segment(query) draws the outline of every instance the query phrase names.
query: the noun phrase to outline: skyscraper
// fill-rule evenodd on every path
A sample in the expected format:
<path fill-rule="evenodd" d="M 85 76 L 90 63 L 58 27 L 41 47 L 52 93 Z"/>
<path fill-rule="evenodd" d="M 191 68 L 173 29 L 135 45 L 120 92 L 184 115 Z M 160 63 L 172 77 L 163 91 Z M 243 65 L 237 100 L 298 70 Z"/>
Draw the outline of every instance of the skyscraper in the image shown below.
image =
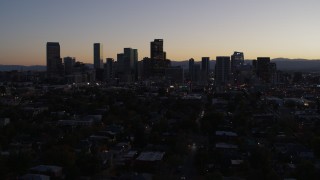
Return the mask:
<path fill-rule="evenodd" d="M 202 57 L 201 66 L 202 64 L 201 68 L 202 74 L 202 82 L 206 83 L 208 80 L 210 68 L 210 58 L 208 57 Z"/>
<path fill-rule="evenodd" d="M 244 56 L 243 52 L 239 52 L 235 51 L 233 55 L 231 55 L 231 71 L 234 72 L 238 69 L 236 68 L 240 68 L 238 67 L 244 64 Z"/>
<path fill-rule="evenodd" d="M 270 79 L 270 83 L 274 84 L 277 83 L 278 83 L 277 72 L 277 70 L 276 63 L 270 63 L 269 65 Z"/>
<path fill-rule="evenodd" d="M 133 66 L 134 76 L 134 80 L 138 80 L 138 50 L 137 49 L 133 49 Z"/>
<path fill-rule="evenodd" d="M 208 74 L 209 72 L 210 66 L 209 62 L 210 64 L 210 58 L 208 57 L 202 57 L 202 71 Z"/>
<path fill-rule="evenodd" d="M 150 43 L 150 55 L 152 60 L 165 60 L 165 52 L 163 50 L 163 39 L 155 39 L 154 41 Z"/>
<path fill-rule="evenodd" d="M 121 81 L 130 82 L 136 80 L 138 71 L 137 70 L 138 57 L 138 53 L 137 49 L 128 48 L 124 48 L 124 53 L 121 53 L 117 55 L 117 72 L 119 77 Z"/>
<path fill-rule="evenodd" d="M 201 79 L 201 71 L 200 64 L 194 64 L 193 69 L 193 74 L 194 74 L 193 78 L 193 82 L 198 83 L 200 83 Z"/>
<path fill-rule="evenodd" d="M 244 65 L 244 56 L 243 52 L 239 52 L 235 51 L 233 55 L 231 55 L 231 65 L 232 81 L 235 83 L 237 83 L 239 78 L 241 66 Z"/>
<path fill-rule="evenodd" d="M 270 68 L 270 57 L 258 57 L 256 63 L 256 71 L 257 75 L 262 82 L 269 83 L 271 79 Z"/>
<path fill-rule="evenodd" d="M 100 43 L 94 43 L 94 68 L 97 69 L 102 69 L 103 67 L 103 45 Z"/>
<path fill-rule="evenodd" d="M 170 60 L 167 60 L 166 58 L 166 54 L 163 50 L 163 39 L 155 39 L 154 41 L 150 43 L 150 58 L 144 58 L 143 63 L 143 78 L 147 79 L 150 78 L 157 80 L 160 80 L 164 78 L 165 74 L 165 69 L 169 67 L 170 65 Z"/>
<path fill-rule="evenodd" d="M 73 68 L 75 64 L 76 61 L 74 57 L 73 58 L 71 57 L 64 57 L 63 60 L 64 60 L 65 72 L 66 75 L 69 75 L 73 73 Z"/>
<path fill-rule="evenodd" d="M 183 83 L 184 81 L 184 71 L 182 67 L 178 66 L 173 66 L 175 67 L 169 67 L 165 69 L 165 77 L 167 82 L 174 83 Z"/>
<path fill-rule="evenodd" d="M 131 72 L 134 68 L 134 52 L 132 48 L 124 48 L 124 59 L 125 67 L 126 71 Z"/>
<path fill-rule="evenodd" d="M 194 59 L 192 58 L 190 59 L 189 60 L 189 73 L 190 81 L 194 81 Z"/>
<path fill-rule="evenodd" d="M 218 56 L 216 57 L 215 74 L 215 84 L 218 85 L 225 85 L 229 82 L 230 72 L 230 57 L 228 56 Z"/>
<path fill-rule="evenodd" d="M 113 80 L 114 76 L 114 70 L 115 72 L 114 63 L 114 59 L 112 58 L 106 58 L 105 70 L 105 80 L 109 82 L 109 81 Z"/>
<path fill-rule="evenodd" d="M 63 73 L 63 69 L 62 60 L 60 56 L 60 46 L 58 42 L 47 42 L 46 46 L 46 50 L 47 68 L 47 75 L 49 78 L 53 77 L 57 77 L 62 75 Z"/>

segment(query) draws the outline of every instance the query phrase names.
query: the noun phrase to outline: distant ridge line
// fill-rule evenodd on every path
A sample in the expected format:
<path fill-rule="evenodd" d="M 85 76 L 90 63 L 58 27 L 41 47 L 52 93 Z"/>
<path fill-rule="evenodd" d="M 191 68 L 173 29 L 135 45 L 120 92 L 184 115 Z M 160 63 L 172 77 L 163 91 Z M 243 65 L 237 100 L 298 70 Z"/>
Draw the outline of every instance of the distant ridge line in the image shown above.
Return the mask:
<path fill-rule="evenodd" d="M 277 68 L 278 70 L 289 71 L 300 71 L 304 72 L 309 71 L 320 71 L 320 59 L 299 59 L 279 58 L 275 58 L 270 61 L 277 63 Z M 28 66 L 24 65 L 1 65 L 0 63 L 0 71 L 14 71 L 14 70 L 18 71 L 22 70 L 23 71 L 46 71 L 46 66 L 44 65 L 32 65 Z M 188 69 L 188 60 L 178 61 L 174 61 L 174 60 L 170 62 L 172 66 L 180 66 L 184 68 L 184 69 Z M 215 65 L 215 60 L 211 60 L 210 63 L 210 69 L 213 70 Z M 245 62 L 251 64 L 251 60 L 247 59 L 249 60 L 245 60 Z M 94 66 L 93 65 L 89 63 L 85 63 L 90 67 Z M 195 61 L 196 64 L 201 64 L 201 61 Z"/>

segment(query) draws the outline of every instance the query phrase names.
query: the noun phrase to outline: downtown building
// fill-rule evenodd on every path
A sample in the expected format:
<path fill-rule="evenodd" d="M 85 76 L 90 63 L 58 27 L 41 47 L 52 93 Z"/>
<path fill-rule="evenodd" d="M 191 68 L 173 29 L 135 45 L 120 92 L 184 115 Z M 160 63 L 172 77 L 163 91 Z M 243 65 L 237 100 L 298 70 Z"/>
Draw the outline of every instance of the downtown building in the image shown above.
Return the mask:
<path fill-rule="evenodd" d="M 270 83 L 274 84 L 277 83 L 277 70 L 276 65 L 275 63 L 271 63 L 270 58 L 271 57 L 257 57 L 257 61 L 253 61 L 253 67 L 257 76 L 259 79 L 261 83 Z"/>
<path fill-rule="evenodd" d="M 150 42 L 150 54 L 151 59 L 158 61 L 160 61 L 160 62 L 165 60 L 166 58 L 166 52 L 163 51 L 163 39 L 155 39 L 154 41 Z"/>
<path fill-rule="evenodd" d="M 128 48 L 124 48 L 124 52 L 119 54 L 117 54 L 117 66 L 116 75 L 121 82 L 133 82 L 137 80 L 138 78 L 138 50 L 136 49 Z"/>
<path fill-rule="evenodd" d="M 230 71 L 231 73 L 230 66 L 230 57 L 228 56 L 218 56 L 216 57 L 215 74 L 215 85 L 218 86 L 223 86 L 227 85 L 230 81 Z"/>
<path fill-rule="evenodd" d="M 102 69 L 103 67 L 103 45 L 100 43 L 94 43 L 93 48 L 94 60 L 93 64 L 94 62 L 94 69 Z"/>
<path fill-rule="evenodd" d="M 66 57 L 63 58 L 64 64 L 65 75 L 69 75 L 73 73 L 74 72 L 74 68 L 76 61 L 77 60 L 73 57 L 68 57 L 70 56 Z"/>
<path fill-rule="evenodd" d="M 112 82 L 115 78 L 116 63 L 115 62 L 113 58 L 106 58 L 106 63 L 104 65 L 104 81 L 108 82 Z"/>
<path fill-rule="evenodd" d="M 202 73 L 200 64 L 196 64 L 193 58 L 189 59 L 189 82 L 192 84 L 200 84 L 201 82 L 202 76 L 201 78 L 202 74 Z"/>
<path fill-rule="evenodd" d="M 172 85 L 173 84 L 180 84 L 184 83 L 184 69 L 182 67 L 178 66 L 172 66 L 165 69 L 165 78 L 166 82 L 167 82 Z"/>
<path fill-rule="evenodd" d="M 240 76 L 242 69 L 242 68 L 244 64 L 244 54 L 243 52 L 239 52 L 235 51 L 231 56 L 231 77 L 232 83 L 236 84 L 239 83 Z"/>
<path fill-rule="evenodd" d="M 170 60 L 167 60 L 166 57 L 166 52 L 163 51 L 163 39 L 155 39 L 154 41 L 150 42 L 150 58 L 144 58 L 142 63 L 143 65 L 143 79 L 149 79 L 160 80 L 164 80 L 165 73 L 165 69 L 169 67 L 170 67 Z"/>
<path fill-rule="evenodd" d="M 201 62 L 201 77 L 202 81 L 201 79 L 203 85 L 207 84 L 208 82 L 210 70 L 210 58 L 208 57 L 202 57 Z"/>
<path fill-rule="evenodd" d="M 46 47 L 46 51 L 47 73 L 47 78 L 49 83 L 78 83 L 91 82 L 95 81 L 95 75 L 94 70 L 91 69 L 83 63 L 79 62 L 78 63 L 74 57 L 64 57 L 63 59 L 64 63 L 62 63 L 62 59 L 60 55 L 60 44 L 57 42 L 47 42 Z"/>
<path fill-rule="evenodd" d="M 189 66 L 188 65 L 189 73 L 189 81 L 192 82 L 195 80 L 194 75 L 194 67 L 195 63 L 193 58 L 191 58 L 191 60 L 190 58 L 188 62 Z"/>
<path fill-rule="evenodd" d="M 104 70 L 103 57 L 103 44 L 101 43 L 94 43 L 93 48 L 93 55 L 94 61 L 93 59 L 95 74 L 97 82 L 98 81 L 104 81 L 105 79 L 104 74 L 105 74 Z"/>
<path fill-rule="evenodd" d="M 47 42 L 46 47 L 46 61 L 47 73 L 47 77 L 50 79 L 58 79 L 64 76 L 64 69 L 60 55 L 60 44 L 57 42 Z"/>

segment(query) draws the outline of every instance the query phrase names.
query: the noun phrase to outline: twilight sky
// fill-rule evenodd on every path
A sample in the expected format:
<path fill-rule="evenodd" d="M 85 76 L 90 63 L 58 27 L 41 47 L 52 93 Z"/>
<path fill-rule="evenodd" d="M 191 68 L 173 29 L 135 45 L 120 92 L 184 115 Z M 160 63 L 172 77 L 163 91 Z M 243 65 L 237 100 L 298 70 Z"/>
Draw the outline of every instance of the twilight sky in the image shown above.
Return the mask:
<path fill-rule="evenodd" d="M 93 63 L 93 43 L 100 42 L 104 45 L 104 58 L 109 57 L 116 58 L 116 54 L 123 52 L 123 48 L 130 47 L 138 49 L 139 59 L 150 56 L 150 41 L 157 38 L 164 39 L 164 49 L 167 53 L 168 58 L 174 60 L 186 60 L 192 57 L 199 61 L 202 56 L 208 56 L 212 59 L 220 55 L 230 55 L 235 51 L 244 51 L 246 59 L 254 59 L 259 56 L 315 59 L 320 59 L 320 0 L 314 0 L 0 0 L 0 64 L 45 65 L 45 46 L 47 41 L 59 42 L 61 47 L 61 57 L 70 56 L 87 63 Z"/>

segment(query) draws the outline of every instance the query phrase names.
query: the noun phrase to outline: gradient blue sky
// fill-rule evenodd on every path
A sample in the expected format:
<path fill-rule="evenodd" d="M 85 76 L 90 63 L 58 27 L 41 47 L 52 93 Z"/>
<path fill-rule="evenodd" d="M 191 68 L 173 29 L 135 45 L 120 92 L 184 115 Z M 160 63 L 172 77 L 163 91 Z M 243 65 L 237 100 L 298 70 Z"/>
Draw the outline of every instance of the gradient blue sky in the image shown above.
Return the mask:
<path fill-rule="evenodd" d="M 89 63 L 93 62 L 93 43 L 100 42 L 104 44 L 104 58 L 109 57 L 115 58 L 117 53 L 121 53 L 124 47 L 138 48 L 139 58 L 149 57 L 150 41 L 156 38 L 164 38 L 164 48 L 169 59 L 176 60 L 185 60 L 191 58 L 198 60 L 203 56 L 208 56 L 212 59 L 219 55 L 231 55 L 235 50 L 245 52 L 245 59 L 252 59 L 261 56 L 316 59 L 320 59 L 320 0 L 315 0 L 0 0 L 0 64 L 20 64 L 24 65 L 45 64 L 45 46 L 47 41 L 60 42 L 62 57 L 69 56 L 75 57 L 81 61 Z"/>

